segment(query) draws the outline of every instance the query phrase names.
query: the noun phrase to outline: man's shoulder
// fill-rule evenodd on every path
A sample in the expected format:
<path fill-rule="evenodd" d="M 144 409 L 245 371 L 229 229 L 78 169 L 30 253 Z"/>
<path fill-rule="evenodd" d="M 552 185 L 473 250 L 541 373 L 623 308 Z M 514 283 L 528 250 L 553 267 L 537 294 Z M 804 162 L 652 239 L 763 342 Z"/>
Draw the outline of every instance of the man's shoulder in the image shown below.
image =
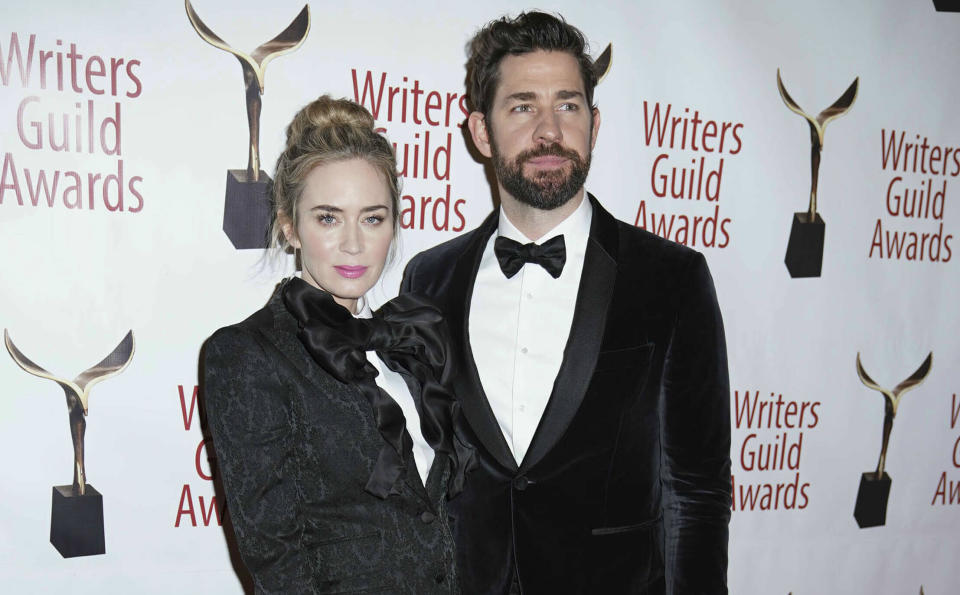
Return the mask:
<path fill-rule="evenodd" d="M 649 267 L 667 272 L 683 270 L 692 262 L 702 258 L 702 254 L 695 249 L 662 237 L 647 230 L 615 218 L 611 214 L 603 212 L 614 223 L 618 239 L 618 258 L 622 270 L 633 265 L 644 268 Z"/>

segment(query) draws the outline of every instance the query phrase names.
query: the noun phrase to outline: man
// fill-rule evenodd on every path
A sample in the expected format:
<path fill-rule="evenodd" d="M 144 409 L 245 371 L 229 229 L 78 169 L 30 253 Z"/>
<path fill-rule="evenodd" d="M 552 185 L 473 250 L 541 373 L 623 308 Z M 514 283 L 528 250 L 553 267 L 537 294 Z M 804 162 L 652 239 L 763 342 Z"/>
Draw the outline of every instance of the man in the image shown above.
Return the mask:
<path fill-rule="evenodd" d="M 581 33 L 558 17 L 532 12 L 493 22 L 477 33 L 470 46 L 467 83 L 474 108 L 467 123 L 477 149 L 492 160 L 502 205 L 479 228 L 418 255 L 408 264 L 401 289 L 431 296 L 446 312 L 453 340 L 448 379 L 461 403 L 464 421 L 461 433 L 476 449 L 475 468 L 468 474 L 465 491 L 449 502 L 462 585 L 466 593 L 525 594 L 726 593 L 727 531 L 731 505 L 729 395 L 723 328 L 712 283 L 703 255 L 614 219 L 583 187 L 601 120 L 592 98 L 597 79 Z"/>

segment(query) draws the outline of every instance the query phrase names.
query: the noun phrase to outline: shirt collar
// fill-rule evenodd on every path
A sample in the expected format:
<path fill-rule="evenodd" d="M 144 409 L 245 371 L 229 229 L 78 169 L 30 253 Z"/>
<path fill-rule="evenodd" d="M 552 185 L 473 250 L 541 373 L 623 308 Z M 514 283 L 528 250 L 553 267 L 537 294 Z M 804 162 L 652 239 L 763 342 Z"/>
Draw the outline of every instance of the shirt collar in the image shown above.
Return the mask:
<path fill-rule="evenodd" d="M 583 198 L 577 209 L 534 243 L 539 244 L 559 235 L 564 235 L 565 241 L 569 246 L 572 242 L 585 243 L 589 235 L 592 217 L 592 206 L 585 191 Z M 508 218 L 505 212 L 501 207 L 499 217 L 498 236 L 503 236 L 524 244 L 531 242 Z"/>
<path fill-rule="evenodd" d="M 372 309 L 370 308 L 369 301 L 365 296 L 361 296 L 358 300 L 358 312 L 354 314 L 354 318 L 363 319 L 368 319 L 372 318 Z"/>

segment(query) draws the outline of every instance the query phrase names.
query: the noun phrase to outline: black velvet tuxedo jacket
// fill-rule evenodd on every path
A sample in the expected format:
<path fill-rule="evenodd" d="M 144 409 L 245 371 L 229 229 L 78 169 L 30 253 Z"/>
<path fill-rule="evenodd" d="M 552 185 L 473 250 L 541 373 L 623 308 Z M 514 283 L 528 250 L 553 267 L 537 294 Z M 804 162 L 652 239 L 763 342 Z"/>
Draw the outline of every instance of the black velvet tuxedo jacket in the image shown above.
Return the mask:
<path fill-rule="evenodd" d="M 407 594 L 458 593 L 452 541 L 445 508 L 445 490 L 449 472 L 449 458 L 437 452 L 425 489 L 408 452 L 408 476 L 398 482 L 399 492 L 382 499 L 364 491 L 384 441 L 377 429 L 371 406 L 355 385 L 341 383 L 316 364 L 297 337 L 298 323 L 284 305 L 278 290 L 265 307 L 243 322 L 219 330 L 205 343 L 203 398 L 230 515 L 242 557 L 253 578 L 257 593 L 403 593 Z M 411 375 L 403 375 L 416 399 L 420 387 Z"/>
<path fill-rule="evenodd" d="M 448 502 L 464 593 L 508 593 L 518 585 L 523 594 L 599 594 L 726 593 L 727 540 L 731 501 L 729 395 L 724 333 L 712 281 L 702 254 L 614 219 L 591 195 L 593 217 L 574 316 L 562 363 L 547 406 L 524 460 L 517 465 L 485 396 L 471 352 L 468 321 L 474 282 L 484 247 L 497 227 L 498 213 L 491 214 L 479 228 L 418 255 L 406 268 L 401 291 L 412 291 L 431 297 L 444 311 L 454 340 L 448 379 L 464 413 L 463 437 L 475 446 L 479 466 L 467 475 L 465 491 Z"/>

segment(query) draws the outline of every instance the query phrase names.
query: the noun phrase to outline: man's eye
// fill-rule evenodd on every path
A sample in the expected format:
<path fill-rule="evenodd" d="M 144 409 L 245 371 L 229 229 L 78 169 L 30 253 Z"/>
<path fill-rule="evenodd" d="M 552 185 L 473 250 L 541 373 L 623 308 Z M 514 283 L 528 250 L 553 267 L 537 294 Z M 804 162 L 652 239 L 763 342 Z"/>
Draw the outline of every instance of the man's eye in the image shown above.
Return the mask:
<path fill-rule="evenodd" d="M 512 111 L 517 112 L 528 112 L 532 111 L 533 107 L 528 104 L 522 104 L 516 106 L 512 108 Z"/>
<path fill-rule="evenodd" d="M 559 111 L 575 111 L 579 109 L 578 104 L 566 102 L 568 103 L 563 103 L 558 106 Z"/>

